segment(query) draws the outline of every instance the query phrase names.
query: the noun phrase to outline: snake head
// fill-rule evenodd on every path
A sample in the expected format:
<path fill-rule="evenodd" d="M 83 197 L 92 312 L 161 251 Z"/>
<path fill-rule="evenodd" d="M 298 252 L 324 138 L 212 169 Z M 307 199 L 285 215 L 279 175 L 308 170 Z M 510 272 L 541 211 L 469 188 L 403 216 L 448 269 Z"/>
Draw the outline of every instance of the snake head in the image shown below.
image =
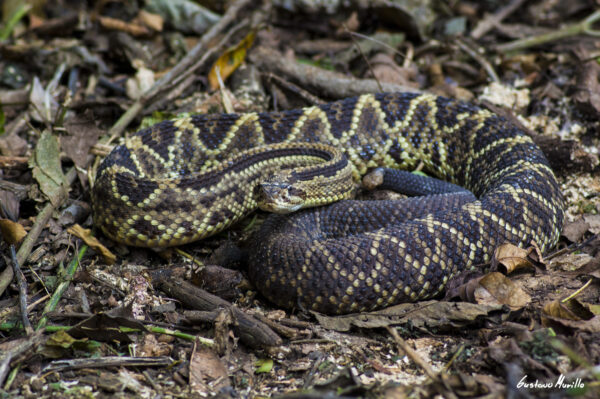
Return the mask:
<path fill-rule="evenodd" d="M 282 214 L 290 213 L 301 209 L 305 203 L 305 194 L 303 190 L 294 185 L 287 173 L 284 177 L 280 172 L 267 180 L 260 183 L 258 187 L 258 199 L 257 197 L 258 206 L 263 210 L 275 213 Z"/>

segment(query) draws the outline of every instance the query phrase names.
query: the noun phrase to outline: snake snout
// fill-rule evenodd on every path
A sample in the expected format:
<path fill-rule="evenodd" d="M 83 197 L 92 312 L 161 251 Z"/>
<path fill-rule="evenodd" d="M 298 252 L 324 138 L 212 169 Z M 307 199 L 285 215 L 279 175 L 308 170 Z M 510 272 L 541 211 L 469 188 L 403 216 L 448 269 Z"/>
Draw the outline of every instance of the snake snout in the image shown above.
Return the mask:
<path fill-rule="evenodd" d="M 257 197 L 258 206 L 263 210 L 275 213 L 284 214 L 296 211 L 303 207 L 304 203 L 304 192 L 288 182 L 272 181 L 260 183 L 258 187 L 258 199 Z"/>

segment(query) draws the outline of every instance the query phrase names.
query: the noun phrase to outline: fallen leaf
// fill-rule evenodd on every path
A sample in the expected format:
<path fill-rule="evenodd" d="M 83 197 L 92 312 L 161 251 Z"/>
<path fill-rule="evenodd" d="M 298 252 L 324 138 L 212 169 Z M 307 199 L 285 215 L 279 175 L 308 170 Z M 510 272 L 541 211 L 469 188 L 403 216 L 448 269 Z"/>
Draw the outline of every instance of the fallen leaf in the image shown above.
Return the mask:
<path fill-rule="evenodd" d="M 123 344 L 133 342 L 131 330 L 138 330 L 144 332 L 147 330 L 142 323 L 132 319 L 133 317 L 131 310 L 131 305 L 123 307 L 115 308 L 108 312 L 103 312 L 92 316 L 82 321 L 68 330 L 68 333 L 75 338 L 89 338 L 97 341 L 108 342 L 117 341 Z"/>
<path fill-rule="evenodd" d="M 594 314 L 585 306 L 576 299 L 571 299 L 565 302 L 559 301 L 554 301 L 546 304 L 543 308 L 543 314 L 559 318 L 571 320 L 588 320 L 594 317 Z"/>
<path fill-rule="evenodd" d="M 19 243 L 27 234 L 24 228 L 21 224 L 14 222 L 8 219 L 0 219 L 0 231 L 5 241 L 9 244 L 15 245 Z"/>
<path fill-rule="evenodd" d="M 472 324 L 480 317 L 488 317 L 492 312 L 501 310 L 503 305 L 482 305 L 463 302 L 428 301 L 399 304 L 379 311 L 337 316 L 328 316 L 317 313 L 313 313 L 321 326 L 327 329 L 343 332 L 348 331 L 353 327 L 364 328 L 378 328 L 409 323 L 416 328 L 441 328 L 456 329 Z"/>
<path fill-rule="evenodd" d="M 86 167 L 89 150 L 96 144 L 100 135 L 103 131 L 94 124 L 91 116 L 77 114 L 65 120 L 64 126 L 67 134 L 61 137 L 61 148 L 74 163 L 80 168 L 85 169 Z"/>
<path fill-rule="evenodd" d="M 256 368 L 255 373 L 259 374 L 260 373 L 269 373 L 273 368 L 273 360 L 271 359 L 260 359 L 255 362 L 255 364 Z"/>
<path fill-rule="evenodd" d="M 533 246 L 526 249 L 523 249 L 509 243 L 505 243 L 496 248 L 491 263 L 491 270 L 498 270 L 501 265 L 507 275 L 517 270 L 525 268 L 535 270 L 535 267 L 544 267 L 543 261 L 541 256 L 541 252 L 537 246 Z"/>
<path fill-rule="evenodd" d="M 531 301 L 531 297 L 523 291 L 521 287 L 501 273 L 495 272 L 491 272 L 481 278 L 478 285 L 474 291 L 473 296 L 477 304 L 496 305 L 501 304 L 506 305 L 512 310 L 517 310 L 523 308 Z"/>
<path fill-rule="evenodd" d="M 195 391 L 201 394 L 209 392 L 217 392 L 222 388 L 230 385 L 226 368 L 221 360 L 213 350 L 196 341 L 190 360 L 189 367 L 189 383 L 191 388 Z"/>
<path fill-rule="evenodd" d="M 116 256 L 95 238 L 92 234 L 90 229 L 85 229 L 78 224 L 74 224 L 74 225 L 68 228 L 67 232 L 76 236 L 83 240 L 89 247 L 93 248 L 96 252 L 100 253 L 103 258 L 104 262 L 108 265 L 113 265 L 116 261 Z"/>
<path fill-rule="evenodd" d="M 59 105 L 58 101 L 56 100 L 57 92 L 55 84 L 49 83 L 45 89 L 37 76 L 33 80 L 29 100 L 31 105 L 32 111 L 30 114 L 35 121 L 48 123 L 52 122 L 54 117 L 58 111 Z"/>
<path fill-rule="evenodd" d="M 55 358 L 70 357 L 75 351 L 84 351 L 91 354 L 96 353 L 100 347 L 100 343 L 86 338 L 81 339 L 77 339 L 73 337 L 67 332 L 64 330 L 58 330 L 58 331 L 49 336 L 42 347 L 40 348 L 39 353 L 48 358 Z"/>
<path fill-rule="evenodd" d="M 579 242 L 586 232 L 589 230 L 590 226 L 583 217 L 578 217 L 575 221 L 566 223 L 561 234 L 571 242 Z"/>
<path fill-rule="evenodd" d="M 600 316 L 597 315 L 585 305 L 580 302 L 576 299 L 571 299 L 565 302 L 559 301 L 554 301 L 547 304 L 543 307 L 541 320 L 543 326 L 552 328 L 556 330 L 576 330 L 594 333 L 600 332 Z"/>
<path fill-rule="evenodd" d="M 235 71 L 241 64 L 244 60 L 248 49 L 252 46 L 257 32 L 253 30 L 235 46 L 228 49 L 215 61 L 209 73 L 208 78 L 211 90 L 215 90 L 220 87 L 217 75 L 217 69 L 223 81 Z"/>
<path fill-rule="evenodd" d="M 29 165 L 32 169 L 33 175 L 39 185 L 41 190 L 54 206 L 58 206 L 62 196 L 67 194 L 67 186 L 61 166 L 59 144 L 57 138 L 48 131 L 44 131 L 40 137 L 36 146 L 32 158 L 30 156 Z"/>

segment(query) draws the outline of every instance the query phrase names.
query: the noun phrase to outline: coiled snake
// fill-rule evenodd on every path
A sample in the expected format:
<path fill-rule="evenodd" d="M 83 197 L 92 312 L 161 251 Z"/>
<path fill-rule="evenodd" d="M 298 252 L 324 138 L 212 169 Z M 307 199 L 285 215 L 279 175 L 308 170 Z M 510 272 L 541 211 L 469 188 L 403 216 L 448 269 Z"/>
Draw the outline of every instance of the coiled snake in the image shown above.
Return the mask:
<path fill-rule="evenodd" d="M 426 173 L 470 189 L 477 200 L 451 194 L 416 197 L 398 201 L 339 201 L 332 205 L 309 208 L 290 215 L 272 215 L 265 221 L 250 247 L 249 277 L 259 290 L 274 303 L 287 307 L 299 306 L 330 314 L 370 310 L 398 303 L 431 297 L 441 292 L 449 278 L 460 271 L 489 261 L 495 247 L 505 242 L 528 246 L 534 240 L 544 252 L 557 242 L 564 218 L 563 200 L 555 178 L 541 150 L 521 130 L 503 118 L 469 104 L 427 94 L 397 93 L 360 96 L 305 109 L 267 113 L 201 115 L 162 122 L 139 132 L 114 149 L 99 168 L 92 195 L 94 219 L 108 237 L 130 245 L 152 247 L 179 245 L 213 235 L 255 210 L 262 196 L 270 195 L 293 204 L 263 205 L 267 208 L 294 210 L 303 206 L 299 201 L 305 198 L 309 207 L 349 197 L 348 176 L 357 181 L 370 169 L 380 166 L 412 170 L 420 163 Z"/>

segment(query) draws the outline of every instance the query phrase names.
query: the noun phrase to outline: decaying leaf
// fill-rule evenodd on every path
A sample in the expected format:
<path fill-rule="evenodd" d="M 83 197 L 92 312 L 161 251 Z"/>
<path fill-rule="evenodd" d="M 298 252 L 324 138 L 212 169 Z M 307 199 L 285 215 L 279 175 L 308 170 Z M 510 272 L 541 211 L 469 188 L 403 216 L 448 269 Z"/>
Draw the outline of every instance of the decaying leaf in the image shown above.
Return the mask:
<path fill-rule="evenodd" d="M 529 295 L 524 292 L 521 287 L 501 273 L 497 272 L 491 272 L 485 275 L 473 278 L 453 288 L 451 293 L 447 294 L 446 299 L 451 299 L 457 297 L 464 301 L 480 304 L 493 305 L 507 305 L 513 310 L 520 309 L 532 300 Z"/>
<path fill-rule="evenodd" d="M 244 61 L 247 51 L 252 45 L 255 39 L 256 31 L 252 30 L 249 34 L 236 45 L 225 51 L 214 63 L 209 73 L 208 78 L 211 90 L 215 90 L 220 87 L 217 74 L 217 69 L 223 81 L 235 71 L 241 64 Z"/>
<path fill-rule="evenodd" d="M 14 245 L 20 242 L 27 234 L 24 228 L 21 224 L 14 222 L 8 219 L 0 219 L 0 231 L 4 240 L 10 244 Z"/>
<path fill-rule="evenodd" d="M 535 270 L 535 267 L 545 267 L 539 248 L 535 245 L 526 249 L 523 249 L 509 243 L 505 243 L 496 248 L 491 263 L 491 270 L 498 270 L 500 265 L 504 268 L 506 275 L 516 270 L 527 268 Z"/>
<path fill-rule="evenodd" d="M 506 305 L 513 310 L 517 310 L 525 306 L 531 301 L 531 297 L 521 289 L 521 287 L 505 276 L 501 273 L 495 272 L 491 272 L 482 277 L 479 282 L 473 293 L 476 303 L 491 305 L 502 304 Z"/>
<path fill-rule="evenodd" d="M 64 126 L 67 133 L 66 135 L 61 136 L 61 148 L 73 161 L 79 168 L 86 168 L 87 159 L 90 148 L 98 142 L 98 138 L 103 131 L 94 124 L 91 116 L 78 114 L 65 120 Z"/>
<path fill-rule="evenodd" d="M 543 314 L 564 319 L 573 320 L 588 320 L 595 316 L 589 309 L 576 299 L 571 299 L 565 302 L 559 301 L 554 301 L 546 304 L 543 308 Z"/>
<path fill-rule="evenodd" d="M 597 315 L 585 305 L 573 298 L 565 302 L 559 301 L 554 301 L 545 305 L 542 311 L 542 324 L 546 327 L 550 327 L 561 330 L 570 329 L 579 330 L 589 332 L 600 332 L 600 316 Z"/>
<path fill-rule="evenodd" d="M 67 186 L 61 166 L 59 144 L 57 138 L 48 131 L 44 131 L 39 139 L 32 156 L 29 161 L 29 165 L 32 169 L 33 176 L 37 181 L 42 191 L 54 206 L 58 206 L 60 202 L 61 197 L 67 193 Z"/>
<path fill-rule="evenodd" d="M 92 316 L 82 321 L 68 330 L 70 335 L 76 338 L 88 338 L 104 342 L 117 341 L 123 343 L 127 343 L 132 342 L 129 331 L 133 330 L 146 331 L 145 325 L 132 319 L 130 306 L 112 309 L 111 312 L 100 313 Z"/>
<path fill-rule="evenodd" d="M 71 355 L 75 350 L 92 353 L 96 352 L 100 345 L 99 342 L 91 341 L 86 338 L 82 339 L 75 339 L 64 330 L 59 330 L 49 337 L 39 351 L 43 356 L 50 358 L 59 358 Z"/>
<path fill-rule="evenodd" d="M 481 305 L 461 302 L 424 301 L 417 303 L 407 303 L 401 304 L 377 311 L 339 316 L 330 316 L 314 313 L 319 323 L 325 328 L 343 332 L 349 331 L 352 326 L 362 328 L 377 328 L 408 323 L 417 328 L 458 328 L 474 323 L 477 318 L 487 316 L 491 313 L 502 309 L 502 305 Z"/>
<path fill-rule="evenodd" d="M 55 115 L 59 107 L 59 104 L 55 97 L 56 95 L 56 85 L 50 82 L 45 89 L 37 76 L 33 80 L 29 99 L 33 110 L 31 115 L 36 121 L 49 123 L 52 122 Z"/>
<path fill-rule="evenodd" d="M 230 385 L 226 367 L 218 356 L 215 351 L 205 346 L 197 341 L 190 359 L 189 382 L 192 389 L 198 393 L 215 392 L 222 388 Z"/>
<path fill-rule="evenodd" d="M 68 228 L 67 232 L 76 236 L 83 240 L 87 245 L 102 255 L 104 262 L 108 265 L 114 264 L 116 260 L 116 256 L 96 239 L 92 234 L 91 229 L 85 229 L 78 224 L 74 224 L 74 225 Z"/>

